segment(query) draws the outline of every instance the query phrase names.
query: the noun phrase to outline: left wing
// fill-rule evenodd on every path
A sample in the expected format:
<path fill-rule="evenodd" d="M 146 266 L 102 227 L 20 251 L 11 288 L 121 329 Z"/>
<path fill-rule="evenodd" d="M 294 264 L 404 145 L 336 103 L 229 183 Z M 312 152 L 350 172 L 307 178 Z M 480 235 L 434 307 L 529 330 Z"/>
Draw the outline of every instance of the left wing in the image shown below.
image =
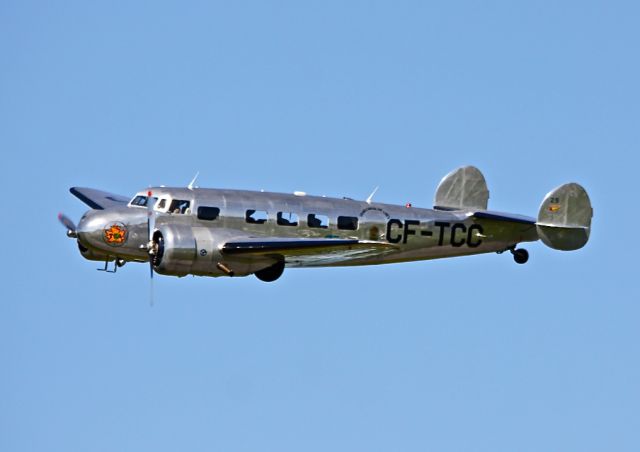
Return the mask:
<path fill-rule="evenodd" d="M 129 198 L 119 195 L 110 193 L 95 189 L 82 187 L 72 187 L 69 191 L 79 199 L 93 209 L 102 210 L 106 208 L 117 206 L 124 206 L 129 202 Z"/>
<path fill-rule="evenodd" d="M 396 249 L 395 245 L 382 242 L 353 239 L 288 238 L 252 237 L 244 239 L 236 240 L 225 243 L 221 249 L 222 254 L 237 257 L 283 257 L 288 267 L 298 266 L 305 266 L 324 265 L 383 254 Z"/>

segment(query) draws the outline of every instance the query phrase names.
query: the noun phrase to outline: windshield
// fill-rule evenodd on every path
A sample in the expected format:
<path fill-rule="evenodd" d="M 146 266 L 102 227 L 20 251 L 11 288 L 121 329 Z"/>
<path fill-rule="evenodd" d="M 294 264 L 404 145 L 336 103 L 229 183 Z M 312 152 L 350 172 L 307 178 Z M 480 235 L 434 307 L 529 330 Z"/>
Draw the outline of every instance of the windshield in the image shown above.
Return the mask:
<path fill-rule="evenodd" d="M 147 196 L 141 195 L 137 195 L 131 200 L 130 204 L 131 206 L 142 207 L 146 207 L 148 203 L 149 198 Z M 157 200 L 156 196 L 151 198 L 152 205 L 154 205 Z"/>

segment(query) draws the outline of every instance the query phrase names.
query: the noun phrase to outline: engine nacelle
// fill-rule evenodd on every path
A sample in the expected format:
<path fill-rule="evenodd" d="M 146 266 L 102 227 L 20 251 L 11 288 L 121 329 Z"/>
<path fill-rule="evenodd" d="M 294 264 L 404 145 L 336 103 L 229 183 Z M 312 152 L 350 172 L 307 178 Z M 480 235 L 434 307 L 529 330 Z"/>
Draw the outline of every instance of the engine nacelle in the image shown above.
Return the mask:
<path fill-rule="evenodd" d="M 188 225 L 178 224 L 160 226 L 153 236 L 153 240 L 157 246 L 156 253 L 153 260 L 154 269 L 160 274 L 179 276 L 184 276 L 191 273 L 197 254 L 197 246 L 192 227 Z"/>
<path fill-rule="evenodd" d="M 276 262 L 271 256 L 260 259 L 239 259 L 229 260 L 227 256 L 223 256 L 219 248 L 235 234 L 228 230 L 223 230 L 185 224 L 174 224 L 160 224 L 152 237 L 156 247 L 156 253 L 153 260 L 154 268 L 159 274 L 170 275 L 182 277 L 189 274 L 204 276 L 244 276 L 255 273 L 272 265 Z"/>

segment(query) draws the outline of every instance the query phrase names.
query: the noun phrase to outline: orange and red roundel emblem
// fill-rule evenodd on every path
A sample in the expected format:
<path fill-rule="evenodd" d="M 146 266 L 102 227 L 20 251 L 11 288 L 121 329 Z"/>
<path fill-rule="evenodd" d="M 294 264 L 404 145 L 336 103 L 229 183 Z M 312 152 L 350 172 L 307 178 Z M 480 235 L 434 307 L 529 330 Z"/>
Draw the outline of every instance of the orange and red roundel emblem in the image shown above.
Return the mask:
<path fill-rule="evenodd" d="M 122 245 L 126 241 L 127 235 L 127 230 L 124 224 L 116 222 L 117 223 L 111 223 L 105 227 L 103 237 L 105 242 L 110 245 L 114 246 L 118 246 Z"/>

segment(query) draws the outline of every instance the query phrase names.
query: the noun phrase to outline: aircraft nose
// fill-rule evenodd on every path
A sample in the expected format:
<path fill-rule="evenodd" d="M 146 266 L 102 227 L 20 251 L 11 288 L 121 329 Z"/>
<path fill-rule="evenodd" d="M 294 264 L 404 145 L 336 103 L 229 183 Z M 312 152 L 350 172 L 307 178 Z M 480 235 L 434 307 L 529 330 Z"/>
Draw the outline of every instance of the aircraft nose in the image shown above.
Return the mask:
<path fill-rule="evenodd" d="M 107 249 L 124 245 L 127 241 L 129 233 L 127 225 L 119 219 L 118 215 L 105 210 L 92 210 L 84 214 L 79 223 L 77 229 L 79 241 L 86 247 L 102 249 Z"/>
<path fill-rule="evenodd" d="M 78 232 L 87 233 L 93 232 L 98 226 L 98 222 L 102 222 L 103 218 L 102 211 L 96 210 L 90 210 L 83 215 L 80 220 L 77 228 Z"/>

